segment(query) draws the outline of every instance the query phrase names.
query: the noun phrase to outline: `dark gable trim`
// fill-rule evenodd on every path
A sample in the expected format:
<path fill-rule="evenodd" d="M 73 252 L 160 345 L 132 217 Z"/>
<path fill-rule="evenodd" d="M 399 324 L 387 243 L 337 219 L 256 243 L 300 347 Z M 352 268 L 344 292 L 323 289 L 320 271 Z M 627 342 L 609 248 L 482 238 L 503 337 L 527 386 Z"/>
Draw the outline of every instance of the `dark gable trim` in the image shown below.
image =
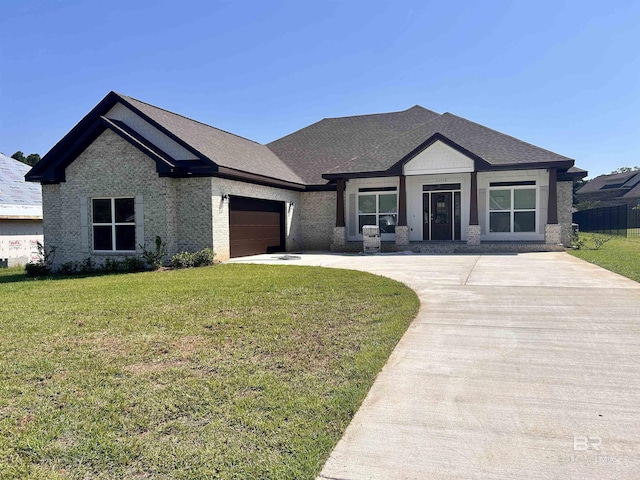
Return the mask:
<path fill-rule="evenodd" d="M 90 128 L 94 127 L 97 120 L 102 114 L 107 112 L 117 101 L 118 97 L 114 92 L 110 92 L 86 115 L 64 137 L 30 170 L 25 177 L 27 181 L 38 182 L 49 182 L 48 178 L 59 177 L 59 172 L 50 172 L 51 169 L 55 170 L 61 156 L 66 156 L 66 151 L 75 146 L 87 132 Z"/>
<path fill-rule="evenodd" d="M 175 167 L 171 162 L 132 136 L 126 131 L 112 121 L 102 117 L 97 120 L 85 130 L 82 135 L 78 136 L 66 151 L 64 156 L 58 156 L 44 172 L 46 173 L 41 176 L 34 174 L 32 169 L 28 174 L 27 181 L 40 182 L 47 184 L 53 184 L 66 181 L 65 170 L 77 157 L 107 129 L 112 131 L 124 140 L 152 159 L 156 164 L 156 171 L 160 174 L 169 172 Z"/>
<path fill-rule="evenodd" d="M 132 144 L 156 161 L 160 159 L 164 162 L 172 158 L 135 133 L 123 123 L 102 118 L 117 103 L 121 103 L 145 120 L 200 158 L 203 163 L 210 169 L 215 171 L 218 167 L 215 163 L 145 115 L 123 98 L 114 92 L 110 92 L 47 153 L 25 176 L 26 181 L 46 183 L 58 183 L 64 180 L 64 170 L 81 152 L 80 148 L 84 149 L 106 128 L 105 119 L 109 124 L 109 128 L 131 143 L 132 139 L 136 139 Z M 163 167 L 157 171 L 163 174 L 167 173 Z"/>

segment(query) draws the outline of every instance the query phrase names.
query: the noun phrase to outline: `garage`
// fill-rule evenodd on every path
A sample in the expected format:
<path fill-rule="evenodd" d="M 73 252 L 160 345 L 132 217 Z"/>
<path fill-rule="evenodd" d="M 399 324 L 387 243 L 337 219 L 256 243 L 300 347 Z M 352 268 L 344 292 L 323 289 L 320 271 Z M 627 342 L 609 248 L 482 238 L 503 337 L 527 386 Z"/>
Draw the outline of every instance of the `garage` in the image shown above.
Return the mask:
<path fill-rule="evenodd" d="M 229 216 L 230 256 L 233 257 L 285 251 L 284 230 L 284 202 L 273 201 L 242 197 L 230 196 Z"/>

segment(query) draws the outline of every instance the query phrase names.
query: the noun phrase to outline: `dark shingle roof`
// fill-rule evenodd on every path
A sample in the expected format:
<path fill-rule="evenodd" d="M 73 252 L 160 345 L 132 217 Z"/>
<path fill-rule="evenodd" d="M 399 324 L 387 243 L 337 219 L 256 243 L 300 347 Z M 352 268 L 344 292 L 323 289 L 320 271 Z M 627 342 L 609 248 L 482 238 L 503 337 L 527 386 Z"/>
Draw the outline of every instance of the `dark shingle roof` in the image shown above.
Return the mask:
<path fill-rule="evenodd" d="M 591 180 L 575 193 L 578 195 L 596 193 L 599 192 L 611 192 L 612 196 L 627 198 L 640 198 L 640 171 L 636 171 L 613 174 L 605 175 L 601 175 Z"/>
<path fill-rule="evenodd" d="M 321 175 L 386 142 L 395 137 L 411 130 L 419 125 L 439 117 L 439 114 L 419 106 L 415 106 L 406 111 L 325 119 L 272 142 L 267 145 L 280 159 L 297 172 L 300 177 L 308 184 L 322 184 L 326 182 Z"/>
<path fill-rule="evenodd" d="M 372 171 L 385 171 L 414 151 L 434 135 L 439 134 L 454 142 L 493 166 L 520 165 L 555 162 L 574 162 L 570 158 L 554 153 L 449 113 L 445 113 L 436 118 L 367 151 L 346 163 L 335 168 L 330 173 L 350 173 Z"/>
<path fill-rule="evenodd" d="M 296 173 L 282 161 L 266 146 L 228 132 L 215 128 L 180 115 L 154 106 L 128 96 L 117 94 L 123 99 L 194 149 L 202 155 L 220 166 L 277 179 L 300 184 L 304 183 Z"/>
<path fill-rule="evenodd" d="M 520 168 L 535 164 L 538 168 L 553 165 L 565 170 L 573 165 L 573 160 L 527 143 L 449 113 L 439 114 L 416 105 L 404 111 L 325 119 L 268 144 L 264 145 L 121 94 L 111 92 L 49 151 L 27 176 L 28 181 L 53 182 L 64 181 L 65 168 L 83 148 L 106 128 L 111 128 L 136 147 L 154 157 L 162 174 L 174 176 L 191 175 L 218 175 L 226 177 L 303 189 L 305 185 L 324 185 L 328 183 L 324 177 L 333 178 L 343 174 L 365 174 L 369 172 L 384 172 L 397 176 L 397 167 L 436 138 L 447 142 L 473 158 L 484 162 L 483 167 Z M 136 125 L 127 125 L 126 120 L 106 119 L 106 115 L 119 101 L 162 131 L 193 154 L 198 159 L 172 158 L 152 145 L 153 138 L 143 138 L 144 132 L 135 132 Z"/>

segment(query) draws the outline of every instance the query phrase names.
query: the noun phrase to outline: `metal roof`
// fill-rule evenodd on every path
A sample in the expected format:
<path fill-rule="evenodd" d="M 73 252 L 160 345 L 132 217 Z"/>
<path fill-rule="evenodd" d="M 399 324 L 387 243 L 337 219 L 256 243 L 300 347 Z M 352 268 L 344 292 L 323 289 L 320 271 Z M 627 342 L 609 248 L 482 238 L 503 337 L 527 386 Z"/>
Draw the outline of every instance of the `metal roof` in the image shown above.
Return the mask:
<path fill-rule="evenodd" d="M 37 184 L 26 182 L 24 177 L 31 167 L 0 153 L 0 219 L 15 218 L 42 218 L 42 201 L 41 186 Z"/>

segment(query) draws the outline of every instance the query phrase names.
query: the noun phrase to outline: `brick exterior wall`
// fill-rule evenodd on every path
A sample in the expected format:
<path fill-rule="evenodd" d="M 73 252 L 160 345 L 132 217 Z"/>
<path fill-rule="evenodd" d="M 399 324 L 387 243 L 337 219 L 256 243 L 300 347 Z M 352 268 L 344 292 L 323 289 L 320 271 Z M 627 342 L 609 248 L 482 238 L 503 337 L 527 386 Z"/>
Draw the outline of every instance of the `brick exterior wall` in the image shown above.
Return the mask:
<path fill-rule="evenodd" d="M 111 131 L 106 130 L 66 168 L 66 181 L 55 185 L 43 185 L 43 222 L 45 242 L 49 248 L 56 246 L 54 268 L 65 262 L 82 261 L 88 257 L 99 265 L 108 257 L 117 257 L 120 253 L 98 254 L 92 252 L 91 197 L 142 196 L 144 209 L 144 239 L 136 238 L 136 244 L 144 243 L 150 247 L 154 245 L 156 235 L 160 236 L 167 245 L 169 257 L 178 251 L 176 207 L 177 200 L 176 179 L 160 178 L 155 169 L 155 162 Z M 81 223 L 86 223 L 88 232 L 88 248 L 85 252 L 81 243 L 82 233 Z M 87 202 L 87 218 L 82 222 L 81 217 L 81 204 L 84 198 Z"/>
<path fill-rule="evenodd" d="M 177 236 L 177 251 L 189 251 L 194 252 L 206 248 L 214 248 L 213 241 L 213 211 L 211 178 L 205 177 L 198 178 L 183 178 L 171 180 L 176 183 L 177 201 L 177 213 L 176 217 L 178 221 Z"/>
<path fill-rule="evenodd" d="M 561 228 L 561 243 L 565 246 L 570 246 L 571 240 L 571 232 L 573 201 L 573 182 L 570 181 L 557 182 L 558 208 L 558 223 Z"/>
<path fill-rule="evenodd" d="M 301 214 L 301 220 L 302 246 L 306 251 L 321 250 L 326 251 L 330 249 L 333 237 L 333 233 L 336 220 L 336 191 L 323 191 L 321 192 L 303 192 L 300 194 Z"/>

